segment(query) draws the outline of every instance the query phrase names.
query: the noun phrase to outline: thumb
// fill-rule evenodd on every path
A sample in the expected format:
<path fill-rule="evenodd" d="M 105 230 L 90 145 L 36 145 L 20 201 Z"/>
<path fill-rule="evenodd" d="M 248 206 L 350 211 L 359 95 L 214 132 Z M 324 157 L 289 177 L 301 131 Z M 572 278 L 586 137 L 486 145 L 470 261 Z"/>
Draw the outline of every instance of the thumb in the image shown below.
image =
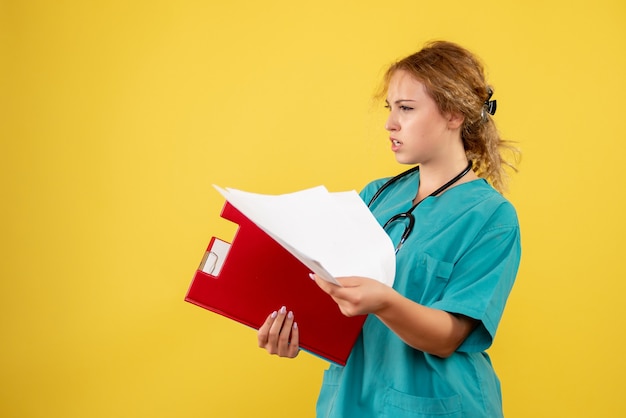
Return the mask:
<path fill-rule="evenodd" d="M 344 287 L 355 287 L 361 285 L 363 281 L 363 278 L 359 277 L 349 276 L 351 277 L 344 277 L 336 278 L 337 281 Z"/>

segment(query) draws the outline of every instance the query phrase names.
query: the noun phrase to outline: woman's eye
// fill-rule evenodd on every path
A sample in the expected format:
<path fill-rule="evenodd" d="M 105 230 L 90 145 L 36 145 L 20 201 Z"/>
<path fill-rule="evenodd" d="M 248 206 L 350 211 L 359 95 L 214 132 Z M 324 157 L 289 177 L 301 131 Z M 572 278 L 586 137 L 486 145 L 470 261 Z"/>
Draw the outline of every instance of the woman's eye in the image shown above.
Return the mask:
<path fill-rule="evenodd" d="M 402 111 L 409 111 L 415 109 L 411 107 L 404 105 L 398 105 L 397 108 L 398 109 Z M 384 106 L 387 110 L 391 111 L 392 109 L 391 105 L 389 104 L 387 104 Z"/>

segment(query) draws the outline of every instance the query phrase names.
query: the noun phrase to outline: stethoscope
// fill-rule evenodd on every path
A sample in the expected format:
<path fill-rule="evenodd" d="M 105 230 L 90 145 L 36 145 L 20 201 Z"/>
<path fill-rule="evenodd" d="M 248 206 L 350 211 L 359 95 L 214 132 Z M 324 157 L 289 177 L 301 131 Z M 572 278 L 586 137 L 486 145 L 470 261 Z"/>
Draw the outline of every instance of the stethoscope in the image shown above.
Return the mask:
<path fill-rule="evenodd" d="M 408 211 L 397 214 L 393 216 L 383 225 L 383 229 L 387 229 L 390 224 L 396 221 L 404 219 L 408 219 L 405 229 L 397 246 L 396 247 L 395 252 L 396 255 L 414 228 L 415 218 L 412 212 L 414 211 L 416 207 L 426 199 L 426 197 L 413 205 Z M 419 165 L 397 175 L 389 180 L 380 187 L 368 203 L 368 207 L 370 207 L 376 199 L 377 200 L 381 193 L 391 185 L 400 179 L 414 172 L 419 170 Z M 436 196 L 458 181 L 470 171 L 473 165 L 470 159 L 466 168 L 451 180 L 427 196 L 427 198 Z"/>

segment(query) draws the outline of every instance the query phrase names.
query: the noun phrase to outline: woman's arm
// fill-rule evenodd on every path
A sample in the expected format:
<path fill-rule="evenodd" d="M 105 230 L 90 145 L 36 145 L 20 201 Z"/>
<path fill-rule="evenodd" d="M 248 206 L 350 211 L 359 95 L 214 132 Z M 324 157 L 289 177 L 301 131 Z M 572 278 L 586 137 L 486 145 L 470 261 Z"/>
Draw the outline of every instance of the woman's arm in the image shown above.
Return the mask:
<path fill-rule="evenodd" d="M 349 277 L 337 279 L 343 286 L 337 286 L 316 276 L 312 275 L 319 287 L 331 296 L 339 306 L 343 314 L 347 316 L 352 316 L 364 314 L 374 314 L 406 343 L 416 349 L 444 358 L 449 356 L 456 350 L 475 327 L 478 321 L 461 315 L 457 316 L 444 311 L 430 308 L 419 304 L 403 296 L 392 288 L 375 280 L 361 277 Z"/>

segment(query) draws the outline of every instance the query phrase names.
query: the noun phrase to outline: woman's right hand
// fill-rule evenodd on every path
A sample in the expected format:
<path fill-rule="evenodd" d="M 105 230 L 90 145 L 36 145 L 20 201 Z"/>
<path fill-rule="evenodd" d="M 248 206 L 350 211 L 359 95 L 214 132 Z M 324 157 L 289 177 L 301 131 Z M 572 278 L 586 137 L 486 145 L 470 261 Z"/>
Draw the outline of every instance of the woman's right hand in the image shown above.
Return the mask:
<path fill-rule="evenodd" d="M 280 357 L 295 358 L 299 352 L 299 331 L 292 311 L 287 312 L 286 307 L 283 306 L 280 310 L 274 312 L 269 315 L 264 323 L 258 330 L 258 343 L 259 347 L 266 349 L 269 353 Z"/>

